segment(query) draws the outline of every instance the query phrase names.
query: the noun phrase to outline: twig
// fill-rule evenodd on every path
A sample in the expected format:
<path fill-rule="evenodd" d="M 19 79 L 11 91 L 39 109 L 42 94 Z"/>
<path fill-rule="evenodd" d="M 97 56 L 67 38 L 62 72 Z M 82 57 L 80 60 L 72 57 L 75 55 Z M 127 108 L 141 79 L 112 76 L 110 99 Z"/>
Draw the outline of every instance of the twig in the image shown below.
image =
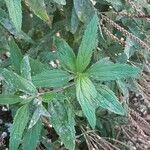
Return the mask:
<path fill-rule="evenodd" d="M 124 34 L 124 35 L 129 37 L 133 40 L 138 43 L 144 48 L 150 51 L 150 47 L 143 41 L 142 40 L 131 33 L 129 32 L 125 29 L 119 25 L 109 18 L 107 16 L 101 15 L 103 20 L 104 20 L 109 23 L 111 24 L 109 25 L 111 25 L 118 30 Z"/>

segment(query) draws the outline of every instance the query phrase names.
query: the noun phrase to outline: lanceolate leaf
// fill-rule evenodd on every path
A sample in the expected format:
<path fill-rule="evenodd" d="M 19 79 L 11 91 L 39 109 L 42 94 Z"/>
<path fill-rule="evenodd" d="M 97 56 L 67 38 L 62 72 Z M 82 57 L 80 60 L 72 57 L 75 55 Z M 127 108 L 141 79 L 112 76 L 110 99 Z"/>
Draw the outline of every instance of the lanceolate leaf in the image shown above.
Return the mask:
<path fill-rule="evenodd" d="M 75 8 L 72 8 L 71 17 L 70 27 L 70 31 L 74 34 L 77 30 L 79 25 L 79 20 L 77 15 L 75 11 Z"/>
<path fill-rule="evenodd" d="M 21 61 L 23 57 L 22 53 L 21 52 L 21 51 L 18 46 L 15 42 L 13 38 L 11 38 L 9 42 L 9 48 L 10 54 L 11 62 L 15 70 L 19 75 L 20 73 L 20 67 Z"/>
<path fill-rule="evenodd" d="M 30 58 L 29 57 L 31 70 L 31 75 L 34 76 L 37 74 L 38 74 L 47 69 L 48 69 L 48 66 L 47 66 L 39 61 L 39 60 L 34 59 Z"/>
<path fill-rule="evenodd" d="M 59 58 L 61 62 L 61 65 L 68 70 L 75 71 L 75 67 L 76 63 L 75 65 L 76 58 L 74 53 L 71 47 L 62 39 L 56 37 L 55 39 L 55 43 L 57 48 Z"/>
<path fill-rule="evenodd" d="M 10 137 L 9 146 L 9 150 L 17 150 L 21 142 L 22 136 L 25 128 L 28 122 L 29 118 L 29 106 L 27 105 L 25 105 L 20 108 L 18 110 L 13 121 L 13 126 L 11 130 Z"/>
<path fill-rule="evenodd" d="M 80 21 L 85 22 L 86 22 L 91 19 L 91 17 L 95 14 L 95 10 L 91 1 L 89 0 L 73 0 L 74 6 L 75 11 Z"/>
<path fill-rule="evenodd" d="M 38 94 L 37 93 L 37 91 L 35 87 L 32 83 L 32 82 L 29 81 L 25 79 L 13 72 L 6 69 L 3 69 L 2 74 L 3 77 L 6 83 L 7 83 L 17 91 L 17 90 L 22 91 L 29 94 L 34 95 Z"/>
<path fill-rule="evenodd" d="M 96 123 L 96 119 L 95 112 L 96 104 L 95 99 L 97 95 L 97 92 L 94 85 L 93 84 L 88 78 L 84 76 L 85 77 L 79 76 L 81 77 L 78 77 L 76 85 L 76 93 L 77 99 L 79 103 L 81 106 L 83 112 L 92 128 L 95 128 Z"/>
<path fill-rule="evenodd" d="M 113 64 L 101 62 L 97 62 L 96 64 L 92 65 L 88 71 L 86 71 L 90 74 L 91 78 L 98 80 L 106 81 L 113 80 L 122 79 L 122 78 L 124 79 L 129 77 L 133 77 L 137 76 L 140 71 L 138 68 L 125 64 L 118 64 L 120 63 Z"/>
<path fill-rule="evenodd" d="M 91 20 L 87 26 L 85 31 L 80 45 L 79 50 L 77 57 L 77 63 L 76 61 L 77 67 L 77 71 L 81 72 L 85 70 L 88 65 L 89 65 L 93 51 L 96 47 L 97 39 L 98 23 L 97 15 L 94 15 L 94 16 Z"/>
<path fill-rule="evenodd" d="M 50 19 L 47 13 L 44 0 L 25 0 L 25 2 L 31 9 L 35 14 L 36 15 L 41 19 L 46 22 L 46 23 L 51 24 Z"/>
<path fill-rule="evenodd" d="M 21 31 L 22 21 L 22 11 L 21 4 L 21 0 L 5 0 L 9 13 L 9 15 L 17 30 L 20 31 Z"/>
<path fill-rule="evenodd" d="M 23 140 L 23 150 L 36 150 L 36 147 L 39 141 L 39 139 L 42 127 L 42 123 L 40 119 L 34 126 L 25 133 Z"/>
<path fill-rule="evenodd" d="M 14 38 L 21 39 L 22 39 L 28 42 L 33 43 L 34 43 L 32 39 L 27 34 L 22 31 L 21 32 L 16 29 L 13 23 L 9 18 L 9 17 L 6 12 L 2 9 L 0 7 L 0 15 L 1 13 L 0 18 L 0 24 L 9 32 L 13 35 L 16 37 Z"/>
<path fill-rule="evenodd" d="M 103 85 L 100 85 L 97 89 L 98 92 L 96 100 L 97 99 L 99 102 L 99 106 L 101 106 L 101 107 L 117 114 L 121 115 L 125 115 L 126 113 L 124 109 L 118 99 L 113 92 L 114 91 L 112 91 L 107 87 Z"/>
<path fill-rule="evenodd" d="M 33 80 L 34 85 L 37 87 L 61 87 L 63 86 L 72 78 L 70 74 L 69 74 L 65 71 L 60 70 L 56 69 L 54 70 L 48 70 L 44 71 L 39 74 L 38 74 L 32 78 Z"/>
<path fill-rule="evenodd" d="M 31 128 L 37 123 L 41 116 L 49 117 L 50 116 L 48 112 L 42 104 L 41 104 L 39 105 L 38 106 L 36 110 L 35 110 L 29 124 L 29 130 Z"/>
<path fill-rule="evenodd" d="M 62 93 L 50 92 L 45 92 L 45 93 L 41 95 L 43 101 L 48 103 L 53 100 L 59 99 L 63 99 L 61 98 L 65 99 L 65 97 Z"/>
<path fill-rule="evenodd" d="M 0 105 L 13 104 L 17 103 L 22 101 L 22 100 L 19 96 L 15 95 L 0 95 Z"/>
<path fill-rule="evenodd" d="M 51 116 L 50 119 L 53 126 L 62 141 L 67 149 L 69 150 L 73 150 L 75 147 L 75 127 L 74 129 L 75 124 L 74 115 L 71 108 L 70 107 L 67 103 L 65 103 L 62 101 L 63 97 L 62 98 L 60 97 L 62 99 L 55 99 L 49 103 L 49 112 Z"/>
<path fill-rule="evenodd" d="M 31 81 L 31 69 L 30 65 L 29 58 L 28 56 L 24 56 L 24 58 L 23 58 L 21 63 L 21 67 L 20 70 L 21 68 L 21 73 L 22 77 L 24 77 L 26 79 Z"/>

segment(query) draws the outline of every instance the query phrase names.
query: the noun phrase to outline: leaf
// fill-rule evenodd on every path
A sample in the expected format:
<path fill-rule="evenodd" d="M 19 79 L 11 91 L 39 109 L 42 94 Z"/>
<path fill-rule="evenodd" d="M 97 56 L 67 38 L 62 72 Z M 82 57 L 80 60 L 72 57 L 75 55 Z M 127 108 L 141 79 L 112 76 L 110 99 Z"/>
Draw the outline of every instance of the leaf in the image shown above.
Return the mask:
<path fill-rule="evenodd" d="M 14 104 L 19 103 L 17 102 L 22 102 L 22 100 L 19 96 L 15 95 L 0 95 L 0 105 Z"/>
<path fill-rule="evenodd" d="M 55 44 L 57 48 L 59 58 L 63 67 L 68 70 L 75 71 L 76 69 L 75 65 L 76 57 L 71 47 L 67 44 L 65 40 L 61 39 L 56 37 L 55 40 Z"/>
<path fill-rule="evenodd" d="M 32 77 L 33 82 L 36 87 L 61 87 L 65 85 L 71 78 L 71 77 L 72 76 L 65 71 L 56 69 L 54 70 L 46 70 L 37 75 Z"/>
<path fill-rule="evenodd" d="M 135 67 L 125 64 L 120 64 L 118 63 L 114 64 L 110 62 L 106 63 L 99 61 L 98 62 L 91 66 L 87 72 L 91 77 L 91 78 L 102 81 L 107 81 L 112 80 L 123 79 L 131 77 L 133 77 L 137 76 L 140 71 L 139 68 Z"/>
<path fill-rule="evenodd" d="M 74 129 L 75 124 L 74 115 L 71 108 L 70 107 L 67 103 L 62 102 L 63 97 L 61 98 L 60 96 L 60 99 L 55 99 L 49 103 L 49 112 L 51 117 L 50 118 L 52 124 L 57 133 L 60 137 L 60 138 L 64 144 L 67 150 L 73 150 L 75 147 L 75 127 Z"/>
<path fill-rule="evenodd" d="M 124 52 L 126 55 L 128 59 L 133 55 L 138 48 L 136 45 L 138 45 L 133 41 L 132 40 L 130 37 L 127 37 L 125 47 Z"/>
<path fill-rule="evenodd" d="M 36 147 L 39 141 L 39 139 L 42 127 L 42 123 L 40 119 L 34 126 L 25 133 L 23 140 L 23 150 L 36 150 Z"/>
<path fill-rule="evenodd" d="M 37 74 L 38 74 L 46 70 L 47 69 L 49 68 L 44 64 L 40 62 L 40 61 L 35 59 L 29 58 L 30 62 L 31 71 L 31 75 L 34 76 Z"/>
<path fill-rule="evenodd" d="M 13 35 L 16 37 L 14 38 L 21 39 L 22 39 L 30 43 L 34 43 L 34 42 L 27 34 L 22 31 L 18 31 L 15 27 L 11 20 L 10 20 L 8 15 L 7 14 L 4 10 L 0 8 L 0 15 L 1 13 L 0 18 L 0 24 L 9 32 Z"/>
<path fill-rule="evenodd" d="M 77 99 L 78 101 L 81 106 L 83 112 L 92 128 L 94 129 L 96 124 L 96 120 L 95 111 L 96 106 L 95 99 L 97 95 L 97 92 L 94 85 L 93 84 L 90 80 L 90 79 L 84 76 L 80 76 L 77 78 L 76 87 L 76 93 Z"/>
<path fill-rule="evenodd" d="M 9 13 L 9 15 L 17 30 L 17 31 L 21 31 L 22 21 L 22 13 L 21 0 L 5 0 Z"/>
<path fill-rule="evenodd" d="M 52 0 L 55 2 L 61 5 L 66 5 L 66 0 Z"/>
<path fill-rule="evenodd" d="M 33 126 L 37 123 L 41 116 L 51 117 L 50 116 L 50 114 L 49 113 L 42 104 L 39 105 L 40 104 L 36 104 L 38 105 L 36 109 L 34 112 L 29 124 L 29 128 L 28 126 L 29 129 L 33 128 Z M 36 101 L 39 103 L 40 100 Z"/>
<path fill-rule="evenodd" d="M 25 0 L 25 2 L 27 5 L 28 6 L 29 6 L 36 16 L 37 16 L 44 21 L 50 25 L 51 23 L 51 21 L 47 13 L 45 4 L 44 0 Z"/>
<path fill-rule="evenodd" d="M 74 8 L 75 11 L 77 16 L 78 16 L 79 20 L 83 22 L 86 22 L 90 20 L 93 15 L 94 17 L 95 11 L 95 9 L 93 5 L 90 0 L 73 0 Z"/>
<path fill-rule="evenodd" d="M 93 51 L 96 47 L 97 39 L 98 23 L 97 17 L 95 14 L 94 16 L 87 26 L 85 31 L 79 48 L 79 52 L 78 52 L 76 64 L 77 64 L 77 71 L 81 72 L 85 70 L 88 65 L 89 65 Z"/>
<path fill-rule="evenodd" d="M 23 106 L 18 109 L 13 121 L 13 125 L 11 130 L 9 144 L 9 150 L 17 150 L 21 142 L 22 136 L 25 128 L 28 122 L 29 118 L 29 106 L 27 105 L 25 105 Z"/>
<path fill-rule="evenodd" d="M 129 96 L 129 91 L 126 85 L 126 83 L 120 80 L 117 80 L 116 82 L 118 87 L 120 91 L 123 95 L 125 100 L 128 100 Z"/>
<path fill-rule="evenodd" d="M 55 99 L 59 99 L 63 97 L 64 99 L 65 97 L 63 94 L 54 92 L 46 92 L 41 95 L 43 101 L 48 103 L 53 100 Z"/>
<path fill-rule="evenodd" d="M 28 80 L 31 81 L 31 69 L 29 59 L 29 57 L 27 55 L 23 57 L 25 58 L 22 59 L 21 66 L 21 73 L 22 77 L 23 77 Z"/>
<path fill-rule="evenodd" d="M 110 90 L 107 86 L 101 85 L 99 87 L 98 85 L 97 92 L 98 90 L 97 98 L 95 99 L 99 100 L 99 106 L 101 106 L 101 107 L 117 114 L 121 115 L 125 115 L 126 113 L 124 109 L 118 99 L 113 92 L 113 91 Z"/>
<path fill-rule="evenodd" d="M 19 90 L 32 95 L 36 95 L 37 93 L 37 91 L 35 87 L 32 83 L 32 82 L 29 81 L 25 79 L 13 72 L 6 69 L 3 69 L 2 74 L 3 77 L 6 83 L 7 83 L 16 90 Z"/>
<path fill-rule="evenodd" d="M 75 10 L 74 6 L 72 9 L 71 16 L 70 29 L 71 33 L 73 33 L 73 34 L 77 31 L 79 24 L 79 20 L 77 15 L 75 11 Z"/>
<path fill-rule="evenodd" d="M 10 54 L 11 63 L 13 66 L 15 70 L 19 75 L 20 73 L 20 66 L 23 56 L 21 52 L 21 51 L 18 46 L 15 42 L 13 38 L 11 38 L 9 42 L 9 48 L 10 46 L 9 50 Z"/>

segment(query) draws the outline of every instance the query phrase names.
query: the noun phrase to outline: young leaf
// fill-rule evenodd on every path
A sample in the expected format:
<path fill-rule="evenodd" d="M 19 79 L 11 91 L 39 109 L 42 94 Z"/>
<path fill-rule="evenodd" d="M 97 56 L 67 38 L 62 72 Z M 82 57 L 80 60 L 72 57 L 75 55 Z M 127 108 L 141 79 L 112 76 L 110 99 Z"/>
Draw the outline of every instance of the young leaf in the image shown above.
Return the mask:
<path fill-rule="evenodd" d="M 42 123 L 40 119 L 34 126 L 25 133 L 23 140 L 23 150 L 36 150 L 36 147 L 39 141 L 40 134 L 42 127 Z"/>
<path fill-rule="evenodd" d="M 23 57 L 22 53 L 21 52 L 21 51 L 18 46 L 15 42 L 13 38 L 11 38 L 9 42 L 9 46 L 10 48 L 9 49 L 10 53 L 11 63 L 13 66 L 15 70 L 19 75 L 20 73 L 20 67 L 21 61 Z"/>
<path fill-rule="evenodd" d="M 51 117 L 50 118 L 52 124 L 57 133 L 67 149 L 69 150 L 73 150 L 75 147 L 75 127 L 74 129 L 75 124 L 74 115 L 71 109 L 66 103 L 60 101 L 64 98 L 59 97 L 62 99 L 55 99 L 49 103 L 49 112 Z"/>
<path fill-rule="evenodd" d="M 140 71 L 138 68 L 125 64 L 121 64 L 117 63 L 115 64 L 108 62 L 107 63 L 99 61 L 100 62 L 98 62 L 91 66 L 87 72 L 90 74 L 91 78 L 98 80 L 107 81 L 111 80 L 124 79 L 129 77 L 133 77 L 137 76 Z"/>
<path fill-rule="evenodd" d="M 21 65 L 21 69 L 20 67 L 21 70 L 21 73 L 22 77 L 23 77 L 28 80 L 31 81 L 31 69 L 29 59 L 29 57 L 27 55 L 23 57 L 25 58 L 22 59 Z"/>
<path fill-rule="evenodd" d="M 68 70 L 75 71 L 75 65 L 76 57 L 72 49 L 65 41 L 66 40 L 61 39 L 56 37 L 55 39 L 55 43 L 57 48 L 59 58 L 63 67 Z"/>
<path fill-rule="evenodd" d="M 6 69 L 3 69 L 2 74 L 3 77 L 6 83 L 9 83 L 15 90 L 19 90 L 32 95 L 36 95 L 37 93 L 37 91 L 35 87 L 32 83 L 32 82 L 29 81 L 25 79 L 13 72 Z"/>
<path fill-rule="evenodd" d="M 126 113 L 124 109 L 118 99 L 113 92 L 113 91 L 110 90 L 107 86 L 101 85 L 97 88 L 98 93 L 97 94 L 97 98 L 96 98 L 99 102 L 99 106 L 101 106 L 101 107 L 117 114 L 121 115 L 125 115 Z"/>
<path fill-rule="evenodd" d="M 91 20 L 87 26 L 85 31 L 80 45 L 79 50 L 77 57 L 76 65 L 78 73 L 79 72 L 83 72 L 89 64 L 90 62 L 93 51 L 96 47 L 97 39 L 98 23 L 97 15 L 94 15 L 94 16 Z"/>
<path fill-rule="evenodd" d="M 0 95 L 0 105 L 14 104 L 22 101 L 22 100 L 19 96 L 15 95 Z"/>
<path fill-rule="evenodd" d="M 10 137 L 9 146 L 9 150 L 17 150 L 21 141 L 24 130 L 28 122 L 29 118 L 29 106 L 27 105 L 25 105 L 20 108 L 18 110 L 14 118 L 13 125 L 13 126 L 11 130 Z"/>
<path fill-rule="evenodd" d="M 61 5 L 66 5 L 66 0 L 52 0 L 55 2 Z"/>
<path fill-rule="evenodd" d="M 17 31 L 21 31 L 22 21 L 22 11 L 21 4 L 21 0 L 5 0 L 9 13 L 9 15 L 17 30 Z"/>
<path fill-rule="evenodd" d="M 46 22 L 46 23 L 51 24 L 51 22 L 46 10 L 45 4 L 44 0 L 25 0 L 25 2 L 31 9 L 34 13 L 36 15 L 41 19 Z"/>
<path fill-rule="evenodd" d="M 86 77 L 79 76 L 77 80 L 76 87 L 76 93 L 77 99 L 79 103 L 81 106 L 83 112 L 92 128 L 94 129 L 96 124 L 96 119 L 95 112 L 96 104 L 95 99 L 97 95 L 97 91 L 96 91 L 95 87 L 91 81 Z"/>
<path fill-rule="evenodd" d="M 37 75 L 32 77 L 34 85 L 37 87 L 61 87 L 63 86 L 72 78 L 71 75 L 66 72 L 66 71 L 56 69 L 54 70 L 46 70 Z"/>

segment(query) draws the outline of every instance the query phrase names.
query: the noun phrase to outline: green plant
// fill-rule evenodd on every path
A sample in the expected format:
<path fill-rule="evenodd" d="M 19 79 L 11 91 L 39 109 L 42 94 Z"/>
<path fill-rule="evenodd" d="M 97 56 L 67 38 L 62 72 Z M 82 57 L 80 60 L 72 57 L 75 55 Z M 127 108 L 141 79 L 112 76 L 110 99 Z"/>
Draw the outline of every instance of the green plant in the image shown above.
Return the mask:
<path fill-rule="evenodd" d="M 135 19 L 132 25 L 128 24 L 128 18 L 116 17 L 117 23 L 107 17 L 116 11 L 126 10 L 133 11 L 126 3 L 125 9 L 121 0 L 114 2 L 107 0 L 95 1 L 95 5 L 89 0 L 66 0 L 26 0 L 22 1 L 8 0 L 4 1 L 0 0 L 0 23 L 1 45 L 0 50 L 2 61 L 0 71 L 2 84 L 0 100 L 0 105 L 5 105 L 10 104 L 12 112 L 16 112 L 13 116 L 13 124 L 10 135 L 9 146 L 9 150 L 17 150 L 18 148 L 34 150 L 40 142 L 48 149 L 54 148 L 55 150 L 61 139 L 67 149 L 71 150 L 75 149 L 76 135 L 85 131 L 85 127 L 99 130 L 102 136 L 106 134 L 105 119 L 113 118 L 117 117 L 122 120 L 121 116 L 128 117 L 128 87 L 134 88 L 129 82 L 139 75 L 141 69 L 148 57 L 148 53 L 141 54 L 142 48 L 149 49 L 149 46 L 143 41 L 148 35 L 137 35 L 141 33 L 139 25 L 143 24 Z M 56 138 L 53 142 L 48 143 L 46 133 L 50 129 L 54 128 L 60 139 Z M 113 40 L 120 41 L 119 38 L 125 34 L 126 36 L 125 50 L 122 40 L 121 45 Z M 124 97 L 120 103 L 119 99 L 119 93 L 123 93 Z M 148 30 L 146 22 L 143 27 L 144 33 Z M 114 8 L 114 12 L 108 9 L 111 4 Z M 127 29 L 121 28 L 118 23 L 122 23 Z M 111 125 L 116 124 L 122 124 L 115 120 Z M 143 60 L 140 61 L 136 58 L 141 56 Z M 137 29 L 133 26 L 139 22 Z M 117 28 L 120 32 L 117 31 L 110 26 Z M 148 7 L 145 2 L 143 7 Z M 106 111 L 110 113 L 105 116 Z M 139 54 L 135 53 L 140 49 Z M 105 36 L 102 31 L 106 32 Z M 106 9 L 106 13 L 102 11 Z M 134 37 L 133 33 L 137 34 Z M 51 62 L 55 65 L 50 65 Z M 127 31 L 129 29 L 132 33 Z M 34 14 L 30 14 L 32 11 Z M 129 59 L 131 60 L 129 65 Z M 103 7 L 98 7 L 100 5 Z"/>

